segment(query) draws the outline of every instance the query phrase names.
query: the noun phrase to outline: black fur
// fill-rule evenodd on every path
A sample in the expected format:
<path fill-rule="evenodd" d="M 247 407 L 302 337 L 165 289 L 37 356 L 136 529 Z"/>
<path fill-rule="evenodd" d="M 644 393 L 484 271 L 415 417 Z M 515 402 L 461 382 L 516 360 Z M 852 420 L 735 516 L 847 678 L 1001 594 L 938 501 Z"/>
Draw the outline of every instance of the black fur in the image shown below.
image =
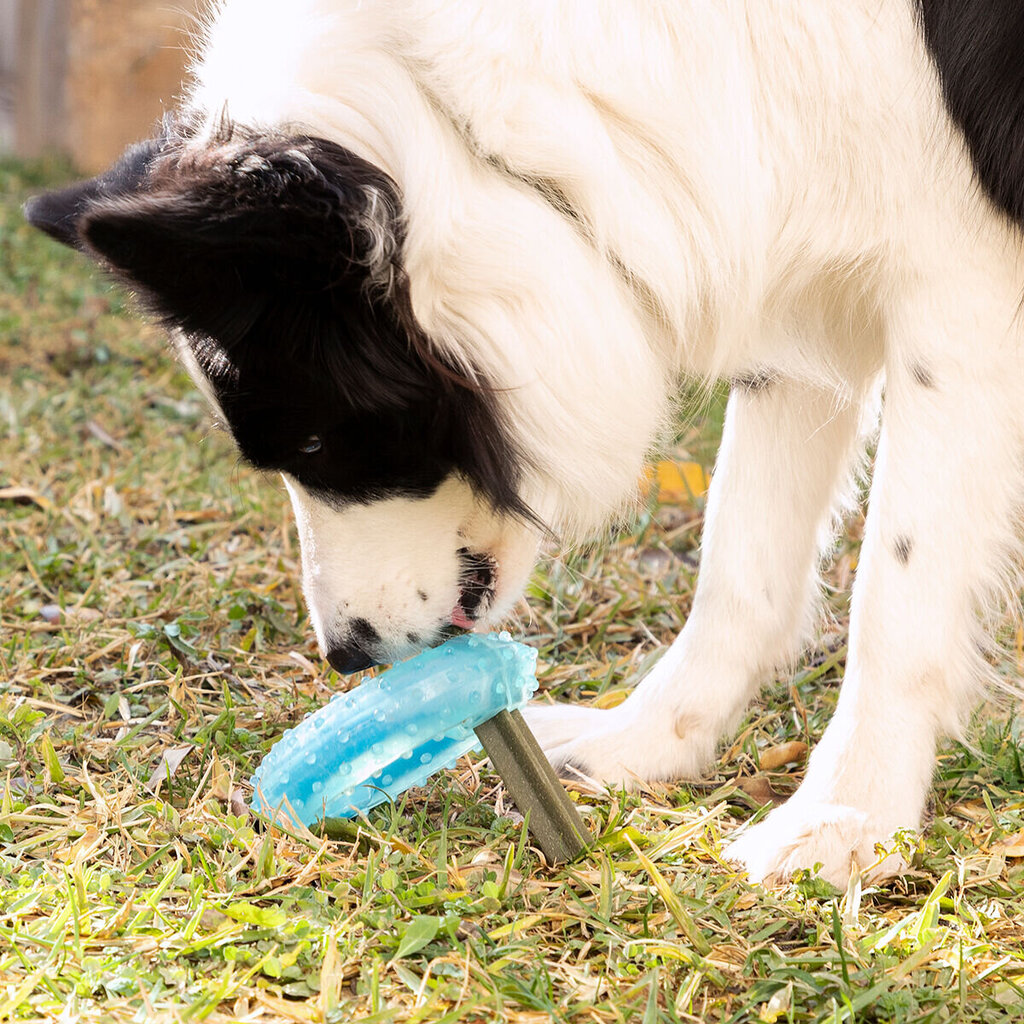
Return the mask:
<path fill-rule="evenodd" d="M 913 549 L 913 542 L 911 538 L 905 535 L 901 535 L 896 537 L 893 543 L 893 551 L 896 558 L 900 565 L 904 566 L 908 565 Z"/>
<path fill-rule="evenodd" d="M 579 783 L 583 779 L 591 778 L 592 771 L 589 767 L 577 758 L 569 758 L 553 766 L 559 779 L 569 783 Z"/>
<path fill-rule="evenodd" d="M 25 204 L 24 215 L 30 223 L 63 244 L 79 249 L 83 248 L 83 241 L 78 232 L 79 223 L 87 210 L 98 202 L 123 195 L 136 189 L 145 178 L 153 161 L 161 149 L 161 140 L 150 140 L 131 147 L 109 171 L 99 177 L 75 184 L 67 188 L 32 198 Z"/>
<path fill-rule="evenodd" d="M 1016 222 L 1024 224 L 1024 4 L 1019 0 L 918 0 L 925 39 L 938 70 L 950 115 L 964 132 L 978 178 L 991 199 Z"/>
<path fill-rule="evenodd" d="M 775 381 L 776 377 L 771 370 L 760 370 L 759 371 L 738 375 L 732 379 L 732 386 L 743 390 L 749 393 L 757 393 L 767 391 Z"/>
<path fill-rule="evenodd" d="M 915 362 L 911 368 L 912 375 L 918 384 L 927 389 L 934 389 L 936 386 L 935 380 L 931 372 L 927 366 L 920 362 Z"/>
<path fill-rule="evenodd" d="M 310 137 L 250 136 L 227 128 L 220 137 L 200 146 L 174 134 L 134 150 L 109 175 L 33 201 L 25 208 L 29 220 L 63 242 L 84 250 L 111 268 L 168 327 L 181 330 L 210 383 L 244 459 L 260 469 L 286 471 L 312 491 L 335 502 L 366 501 L 389 495 L 429 496 L 450 473 L 462 474 L 496 509 L 531 519 L 517 492 L 522 463 L 501 423 L 493 390 L 437 357 L 413 317 L 407 280 L 399 260 L 402 238 L 398 189 L 384 173 L 333 142 Z"/>

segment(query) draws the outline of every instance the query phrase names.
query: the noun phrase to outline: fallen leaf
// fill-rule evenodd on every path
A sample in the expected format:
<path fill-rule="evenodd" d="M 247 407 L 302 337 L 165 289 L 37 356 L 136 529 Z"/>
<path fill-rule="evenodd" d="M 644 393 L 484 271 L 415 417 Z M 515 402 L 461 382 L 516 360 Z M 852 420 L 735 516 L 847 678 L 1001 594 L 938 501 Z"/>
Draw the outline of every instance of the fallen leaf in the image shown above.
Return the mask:
<path fill-rule="evenodd" d="M 53 506 L 52 501 L 35 490 L 25 487 L 11 486 L 0 489 L 0 501 L 9 501 L 23 503 L 33 503 L 45 510 L 50 510 Z"/>
<path fill-rule="evenodd" d="M 799 741 L 791 741 L 767 748 L 759 753 L 759 765 L 762 771 L 773 771 L 787 764 L 800 762 L 805 758 L 808 748 L 806 743 Z"/>
<path fill-rule="evenodd" d="M 55 855 L 59 860 L 65 863 L 71 863 L 86 860 L 91 853 L 101 844 L 105 837 L 103 832 L 94 826 L 90 825 L 79 839 L 69 846 L 58 851 Z"/>
<path fill-rule="evenodd" d="M 1009 858 L 1020 858 L 1024 857 L 1024 831 L 1020 831 L 1012 835 L 1003 838 L 993 845 L 993 852 Z"/>
<path fill-rule="evenodd" d="M 224 514 L 222 510 L 218 508 L 205 508 L 196 510 L 175 510 L 173 514 L 176 521 L 184 523 L 197 523 L 215 521 L 223 518 Z"/>
<path fill-rule="evenodd" d="M 769 804 L 777 805 L 784 802 L 784 798 L 773 790 L 768 779 L 763 775 L 744 778 L 737 781 L 736 786 L 757 803 L 762 805 Z"/>
<path fill-rule="evenodd" d="M 622 688 L 607 691 L 599 696 L 592 702 L 592 706 L 602 709 L 609 709 L 617 706 L 623 703 L 630 693 L 629 689 Z"/>
<path fill-rule="evenodd" d="M 273 1019 L 301 1022 L 312 1022 L 322 1020 L 318 1007 L 313 1003 L 298 1002 L 292 999 L 279 998 L 261 990 L 257 990 L 255 998 L 261 1005 L 269 1009 L 273 1015 Z"/>
<path fill-rule="evenodd" d="M 232 774 L 230 770 L 214 751 L 212 757 L 210 790 L 210 794 L 213 798 L 225 803 L 230 800 L 232 784 Z"/>
<path fill-rule="evenodd" d="M 767 1024 L 773 1024 L 782 1015 L 788 1015 L 792 1003 L 793 989 L 793 983 L 791 980 L 787 985 L 775 991 L 768 1001 L 759 1007 L 759 1019 Z"/>
<path fill-rule="evenodd" d="M 171 779 L 186 756 L 194 749 L 193 745 L 175 748 L 165 749 L 146 784 L 147 791 L 154 795 L 158 793 L 161 785 Z"/>
<path fill-rule="evenodd" d="M 232 814 L 237 817 L 244 818 L 248 816 L 249 809 L 245 793 L 239 788 L 232 789 L 228 803 Z"/>
<path fill-rule="evenodd" d="M 979 800 L 962 801 L 961 803 L 953 806 L 952 811 L 962 817 L 975 822 L 983 822 L 989 820 L 989 811 L 983 801 Z"/>
<path fill-rule="evenodd" d="M 203 929 L 207 931 L 216 931 L 230 919 L 219 910 L 214 907 L 208 907 L 201 912 L 200 923 Z"/>

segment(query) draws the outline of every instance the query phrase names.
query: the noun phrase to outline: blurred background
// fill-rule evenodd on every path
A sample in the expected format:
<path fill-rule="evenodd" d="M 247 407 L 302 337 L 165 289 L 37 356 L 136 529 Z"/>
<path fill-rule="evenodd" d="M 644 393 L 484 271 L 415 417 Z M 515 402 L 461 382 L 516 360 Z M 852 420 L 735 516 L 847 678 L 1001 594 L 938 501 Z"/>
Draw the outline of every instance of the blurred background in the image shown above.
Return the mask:
<path fill-rule="evenodd" d="M 31 158 L 54 154 L 68 157 L 83 172 L 97 172 L 108 166 L 128 144 L 148 135 L 165 110 L 173 108 L 180 93 L 190 36 L 206 0 L 0 0 L 0 156 Z"/>

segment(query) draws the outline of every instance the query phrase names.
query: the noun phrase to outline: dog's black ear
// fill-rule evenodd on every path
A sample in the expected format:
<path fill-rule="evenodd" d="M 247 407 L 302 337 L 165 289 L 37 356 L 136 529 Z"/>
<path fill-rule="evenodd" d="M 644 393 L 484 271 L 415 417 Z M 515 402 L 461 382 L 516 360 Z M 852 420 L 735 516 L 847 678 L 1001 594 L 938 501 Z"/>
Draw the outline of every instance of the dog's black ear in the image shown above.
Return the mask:
<path fill-rule="evenodd" d="M 84 215 L 98 203 L 137 191 L 161 145 L 160 140 L 152 140 L 132 146 L 113 167 L 103 175 L 74 184 L 68 187 L 31 198 L 24 206 L 24 216 L 29 223 L 63 244 L 79 249 L 83 248 L 80 228 Z"/>
<path fill-rule="evenodd" d="M 164 321 L 189 331 L 201 331 L 232 345 L 268 309 L 305 303 L 308 314 L 329 304 L 349 304 L 368 282 L 386 283 L 397 251 L 397 197 L 393 183 L 380 171 L 340 147 L 320 139 L 259 137 L 159 159 L 137 191 L 77 201 L 75 227 L 77 244 L 112 268 Z"/>
<path fill-rule="evenodd" d="M 83 213 L 95 200 L 100 193 L 99 179 L 89 179 L 60 190 L 33 197 L 27 201 L 23 209 L 24 216 L 29 223 L 63 244 L 76 248 L 82 248 L 78 232 L 78 223 Z"/>

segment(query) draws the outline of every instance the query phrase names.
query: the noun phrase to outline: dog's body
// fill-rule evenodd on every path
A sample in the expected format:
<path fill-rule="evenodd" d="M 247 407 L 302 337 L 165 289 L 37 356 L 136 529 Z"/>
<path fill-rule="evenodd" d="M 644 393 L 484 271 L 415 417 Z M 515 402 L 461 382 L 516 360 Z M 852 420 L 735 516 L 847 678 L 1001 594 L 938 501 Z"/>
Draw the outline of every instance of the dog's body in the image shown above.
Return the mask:
<path fill-rule="evenodd" d="M 795 796 L 731 847 L 757 878 L 819 863 L 834 881 L 875 861 L 874 843 L 921 821 L 939 735 L 957 731 L 985 673 L 980 615 L 1016 589 L 1024 474 L 1024 255 L 1016 225 L 1024 198 L 1019 42 L 1023 19 L 1013 3 L 785 0 L 520 0 L 363 0 L 223 0 L 210 26 L 182 118 L 102 180 L 35 202 L 29 219 L 115 268 L 176 331 L 177 349 L 253 465 L 283 471 L 299 523 L 307 603 L 325 654 L 343 671 L 406 655 L 457 626 L 495 623 L 518 597 L 545 527 L 569 538 L 593 533 L 632 502 L 644 460 L 667 425 L 681 377 L 735 381 L 705 525 L 700 585 L 684 632 L 630 699 L 612 711 L 558 706 L 534 709 L 532 724 L 552 760 L 608 782 L 697 774 L 761 683 L 799 651 L 814 620 L 818 565 L 850 496 L 884 380 L 884 412 L 852 612 L 847 672 L 838 709 Z"/>

